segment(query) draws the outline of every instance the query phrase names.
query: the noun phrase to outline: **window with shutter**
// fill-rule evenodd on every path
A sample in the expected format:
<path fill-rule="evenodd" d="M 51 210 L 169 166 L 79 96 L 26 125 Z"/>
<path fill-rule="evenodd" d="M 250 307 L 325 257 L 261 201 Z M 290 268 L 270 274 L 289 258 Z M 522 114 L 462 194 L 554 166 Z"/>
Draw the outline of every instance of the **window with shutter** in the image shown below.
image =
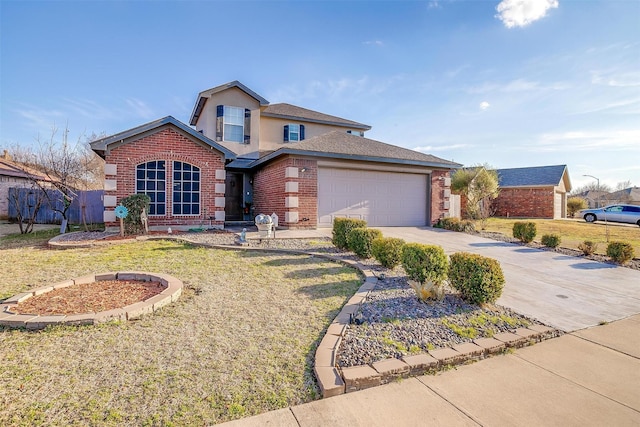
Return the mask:
<path fill-rule="evenodd" d="M 245 109 L 244 116 L 244 143 L 249 145 L 250 141 L 250 128 L 251 116 L 251 112 L 249 109 Z"/>
<path fill-rule="evenodd" d="M 244 143 L 249 143 L 250 139 L 250 110 L 239 107 L 227 106 L 218 104 L 216 114 L 216 141 L 222 141 Z"/>
<path fill-rule="evenodd" d="M 284 126 L 284 142 L 296 142 L 304 140 L 304 125 L 298 124 L 289 124 Z"/>

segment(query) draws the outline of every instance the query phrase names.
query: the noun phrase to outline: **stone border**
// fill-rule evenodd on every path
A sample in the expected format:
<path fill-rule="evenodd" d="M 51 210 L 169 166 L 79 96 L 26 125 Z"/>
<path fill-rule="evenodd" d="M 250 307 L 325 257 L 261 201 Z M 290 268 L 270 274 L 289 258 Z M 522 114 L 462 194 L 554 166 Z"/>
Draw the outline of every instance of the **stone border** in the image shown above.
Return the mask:
<path fill-rule="evenodd" d="M 130 271 L 123 272 L 112 272 L 88 275 L 64 281 L 51 286 L 44 287 L 15 295 L 7 299 L 0 304 L 0 325 L 16 328 L 25 328 L 31 330 L 42 329 L 50 325 L 58 324 L 73 325 L 86 325 L 102 323 L 115 320 L 120 321 L 126 321 L 138 318 L 143 315 L 151 313 L 170 303 L 176 302 L 182 292 L 183 282 L 171 276 L 165 274 Z M 50 315 L 18 314 L 11 311 L 13 307 L 33 296 L 40 295 L 53 290 L 77 285 L 98 282 L 105 280 L 124 280 L 159 281 L 165 288 L 161 293 L 142 301 L 124 307 L 102 312 L 67 315 Z"/>

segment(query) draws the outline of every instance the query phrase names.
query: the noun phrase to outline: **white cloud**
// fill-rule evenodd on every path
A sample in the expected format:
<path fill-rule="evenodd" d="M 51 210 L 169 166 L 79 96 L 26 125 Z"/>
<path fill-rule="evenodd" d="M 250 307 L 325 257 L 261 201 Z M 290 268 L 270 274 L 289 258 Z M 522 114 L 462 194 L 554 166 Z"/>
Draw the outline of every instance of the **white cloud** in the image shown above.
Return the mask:
<path fill-rule="evenodd" d="M 502 0 L 495 9 L 499 12 L 495 17 L 502 21 L 507 28 L 519 27 L 523 27 L 546 16 L 548 10 L 554 8 L 558 8 L 558 0 Z"/>
<path fill-rule="evenodd" d="M 532 145 L 531 151 L 562 151 L 573 152 L 601 150 L 612 151 L 638 151 L 640 147 L 637 142 L 640 138 L 640 129 L 632 129 L 628 130 L 598 131 L 573 131 L 541 134 L 536 143 Z"/>
<path fill-rule="evenodd" d="M 442 7 L 439 2 L 438 0 L 431 0 L 430 2 L 429 0 L 428 7 L 430 9 L 439 9 Z"/>
<path fill-rule="evenodd" d="M 362 43 L 366 45 L 382 46 L 385 44 L 380 40 L 369 40 L 371 41 L 366 41 Z"/>
<path fill-rule="evenodd" d="M 631 87 L 640 86 L 640 72 L 634 72 L 624 72 L 620 73 L 608 72 L 592 72 L 591 83 L 597 85 L 603 85 L 615 87 Z"/>
<path fill-rule="evenodd" d="M 479 106 L 481 110 L 486 110 L 490 107 L 490 103 L 486 101 L 482 101 Z"/>
<path fill-rule="evenodd" d="M 153 118 L 155 113 L 153 111 L 144 101 L 134 98 L 129 98 L 125 100 L 126 103 L 132 111 L 133 114 L 146 120 Z"/>

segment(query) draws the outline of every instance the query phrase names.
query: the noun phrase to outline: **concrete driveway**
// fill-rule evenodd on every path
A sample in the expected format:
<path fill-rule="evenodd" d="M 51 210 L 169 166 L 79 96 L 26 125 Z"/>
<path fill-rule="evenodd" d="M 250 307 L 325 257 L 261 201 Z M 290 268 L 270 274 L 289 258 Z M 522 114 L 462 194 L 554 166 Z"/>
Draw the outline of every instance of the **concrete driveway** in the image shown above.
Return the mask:
<path fill-rule="evenodd" d="M 493 240 L 467 234 L 425 227 L 375 227 L 380 229 L 386 237 L 398 237 L 410 242 L 441 245 L 448 254 L 460 251 L 470 252 L 497 259 L 500 263 L 505 274 L 506 284 L 498 304 L 511 308 L 520 313 L 537 319 L 547 324 L 568 332 L 573 331 L 624 318 L 640 313 L 640 271 L 551 252 Z"/>

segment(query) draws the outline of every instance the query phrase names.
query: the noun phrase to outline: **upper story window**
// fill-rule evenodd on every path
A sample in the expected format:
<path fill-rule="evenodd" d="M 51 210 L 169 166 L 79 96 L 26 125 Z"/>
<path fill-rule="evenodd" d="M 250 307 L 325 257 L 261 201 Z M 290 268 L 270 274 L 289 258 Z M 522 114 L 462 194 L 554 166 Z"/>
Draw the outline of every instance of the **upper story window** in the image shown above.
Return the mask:
<path fill-rule="evenodd" d="M 305 126 L 300 124 L 289 124 L 284 126 L 284 142 L 296 142 L 301 141 L 305 139 Z"/>
<path fill-rule="evenodd" d="M 362 137 L 364 137 L 364 132 L 362 131 L 347 130 L 347 133 L 350 134 Z"/>
<path fill-rule="evenodd" d="M 173 215 L 200 215 L 200 168 L 184 162 L 174 161 L 173 164 Z"/>
<path fill-rule="evenodd" d="M 250 141 L 250 110 L 244 108 L 224 105 L 218 105 L 216 117 L 216 141 L 222 141 L 244 143 L 248 144 Z"/>
<path fill-rule="evenodd" d="M 166 173 L 164 160 L 158 160 L 137 165 L 136 170 L 136 194 L 145 194 L 150 197 L 149 215 L 156 215 L 161 216 L 166 214 Z"/>

